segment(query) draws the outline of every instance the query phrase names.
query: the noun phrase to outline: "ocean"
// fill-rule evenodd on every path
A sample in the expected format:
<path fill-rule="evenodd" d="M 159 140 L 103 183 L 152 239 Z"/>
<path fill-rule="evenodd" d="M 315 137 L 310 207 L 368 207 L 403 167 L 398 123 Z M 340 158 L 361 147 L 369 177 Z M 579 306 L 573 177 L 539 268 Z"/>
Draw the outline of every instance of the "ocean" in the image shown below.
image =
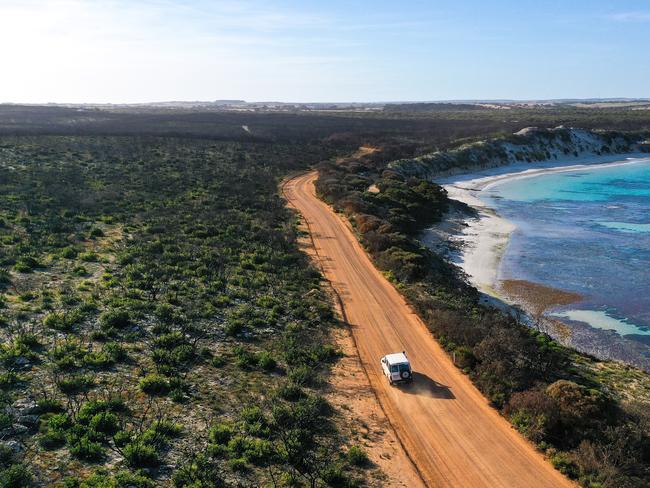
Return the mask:
<path fill-rule="evenodd" d="M 623 165 L 602 167 L 596 166 L 579 170 L 545 174 L 493 183 L 480 192 L 480 197 L 500 215 L 517 225 L 506 248 L 498 273 L 499 280 L 513 279 L 525 280 L 580 294 L 584 298 L 579 302 L 549 310 L 549 314 L 569 324 L 580 324 L 604 331 L 614 331 L 619 337 L 633 342 L 635 350 L 650 359 L 650 160 Z"/>

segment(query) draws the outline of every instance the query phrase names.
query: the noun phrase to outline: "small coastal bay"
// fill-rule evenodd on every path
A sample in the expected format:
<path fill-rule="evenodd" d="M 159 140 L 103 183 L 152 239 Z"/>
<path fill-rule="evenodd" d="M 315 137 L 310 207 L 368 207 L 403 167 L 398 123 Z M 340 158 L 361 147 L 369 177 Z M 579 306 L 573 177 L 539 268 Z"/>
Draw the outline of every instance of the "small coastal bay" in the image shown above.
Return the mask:
<path fill-rule="evenodd" d="M 650 285 L 650 226 L 647 219 L 650 212 L 650 158 L 641 154 L 590 156 L 565 162 L 555 161 L 506 166 L 438 180 L 448 192 L 450 198 L 468 205 L 474 215 L 455 211 L 456 231 L 450 235 L 450 259 L 461 267 L 471 283 L 492 300 L 519 305 L 538 322 L 543 317 L 552 334 L 571 346 L 603 358 L 621 360 L 650 370 Z"/>

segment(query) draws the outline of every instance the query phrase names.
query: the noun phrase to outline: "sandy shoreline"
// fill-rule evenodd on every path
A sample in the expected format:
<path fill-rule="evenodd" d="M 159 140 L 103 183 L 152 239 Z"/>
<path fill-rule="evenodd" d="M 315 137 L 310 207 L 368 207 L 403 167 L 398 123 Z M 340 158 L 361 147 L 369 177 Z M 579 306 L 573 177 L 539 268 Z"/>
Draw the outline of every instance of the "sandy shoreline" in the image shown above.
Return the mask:
<path fill-rule="evenodd" d="M 549 161 L 537 164 L 518 164 L 438 179 L 437 183 L 442 184 L 447 191 L 450 198 L 468 205 L 474 210 L 474 215 L 453 205 L 444 222 L 428 230 L 422 237 L 423 243 L 437 251 L 447 254 L 449 260 L 460 267 L 468 277 L 469 281 L 483 294 L 484 301 L 510 312 L 516 309 L 523 310 L 526 314 L 521 317 L 535 327 L 549 334 L 564 344 L 603 359 L 621 360 L 650 372 L 650 361 L 647 356 L 647 348 L 637 341 L 624 338 L 616 332 L 602 326 L 603 317 L 585 318 L 582 309 L 573 311 L 583 313 L 580 317 L 567 321 L 548 314 L 555 307 L 583 301 L 579 295 L 540 284 L 516 279 L 503 280 L 500 274 L 501 262 L 516 226 L 511 222 L 497 214 L 481 197 L 481 191 L 515 179 L 528 178 L 544 174 L 605 168 L 650 161 L 648 153 L 586 158 L 580 161 Z"/>
<path fill-rule="evenodd" d="M 506 182 L 516 179 L 529 178 L 545 174 L 603 168 L 647 162 L 650 158 L 646 153 L 585 157 L 578 160 L 563 161 L 549 161 L 511 165 L 458 175 L 437 180 L 447 191 L 450 198 L 467 204 L 476 211 L 477 217 L 465 218 L 462 233 L 458 236 L 461 250 L 454 262 L 462 268 L 469 278 L 471 283 L 484 293 L 497 298 L 503 299 L 499 292 L 499 268 L 511 235 L 517 229 L 514 224 L 500 216 L 480 198 L 480 192 Z"/>

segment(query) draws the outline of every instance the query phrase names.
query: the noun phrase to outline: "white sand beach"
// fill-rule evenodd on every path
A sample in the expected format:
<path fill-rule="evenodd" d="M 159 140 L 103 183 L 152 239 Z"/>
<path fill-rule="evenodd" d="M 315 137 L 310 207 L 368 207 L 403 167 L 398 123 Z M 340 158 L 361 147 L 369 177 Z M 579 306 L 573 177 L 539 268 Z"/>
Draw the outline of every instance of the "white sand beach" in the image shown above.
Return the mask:
<path fill-rule="evenodd" d="M 498 292 L 500 263 L 512 233 L 516 228 L 513 223 L 501 217 L 480 198 L 481 191 L 514 179 L 527 178 L 549 173 L 575 171 L 621 165 L 633 164 L 650 160 L 647 154 L 635 154 L 600 156 L 587 156 L 579 160 L 573 159 L 564 163 L 556 160 L 537 163 L 529 163 L 504 166 L 445 178 L 436 181 L 446 189 L 450 198 L 464 203 L 477 210 L 478 218 L 469 218 L 464 221 L 466 225 L 459 239 L 461 243 L 461 251 L 456 262 L 470 278 L 471 283 L 484 293 L 495 297 L 502 298 Z"/>

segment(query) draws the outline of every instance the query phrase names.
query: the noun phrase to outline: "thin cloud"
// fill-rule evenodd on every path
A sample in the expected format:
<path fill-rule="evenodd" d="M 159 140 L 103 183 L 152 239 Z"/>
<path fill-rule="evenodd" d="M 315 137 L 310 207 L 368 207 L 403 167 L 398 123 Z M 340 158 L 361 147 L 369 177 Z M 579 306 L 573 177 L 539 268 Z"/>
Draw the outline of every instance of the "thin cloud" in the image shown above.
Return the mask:
<path fill-rule="evenodd" d="M 621 13 L 613 14 L 609 16 L 610 19 L 621 22 L 650 22 L 650 12 L 623 12 Z"/>

